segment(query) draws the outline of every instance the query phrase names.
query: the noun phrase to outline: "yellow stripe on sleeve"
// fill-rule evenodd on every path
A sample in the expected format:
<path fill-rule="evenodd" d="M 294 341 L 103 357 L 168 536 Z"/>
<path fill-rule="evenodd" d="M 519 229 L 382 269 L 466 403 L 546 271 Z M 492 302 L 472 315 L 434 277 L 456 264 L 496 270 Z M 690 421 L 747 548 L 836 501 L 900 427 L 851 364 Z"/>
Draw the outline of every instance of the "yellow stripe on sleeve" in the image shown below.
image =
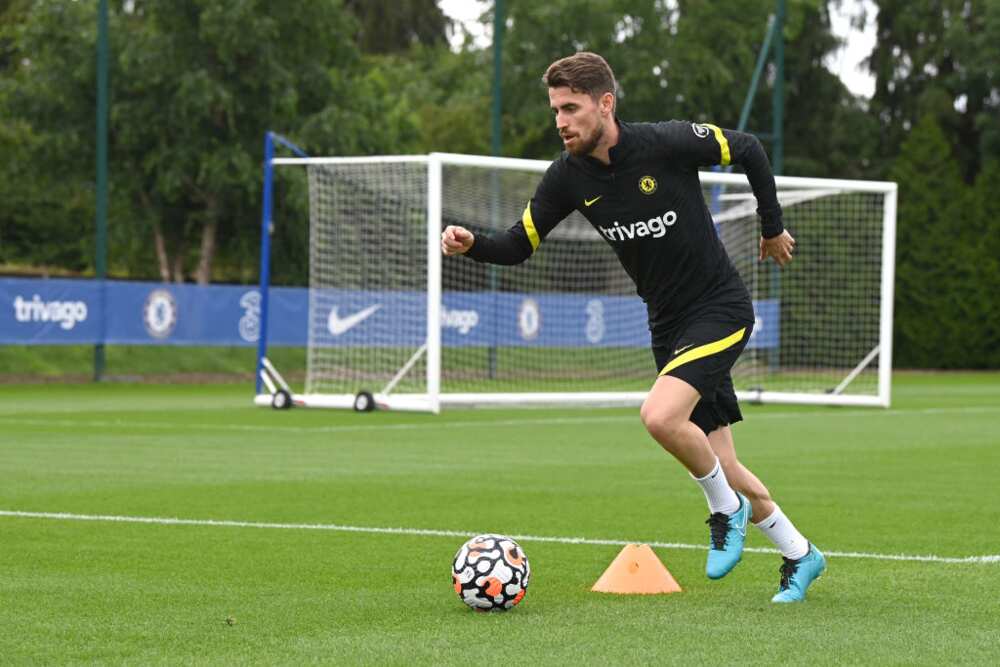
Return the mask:
<path fill-rule="evenodd" d="M 693 348 L 671 360 L 657 375 L 662 376 L 674 369 L 682 365 L 713 354 L 726 350 L 741 341 L 746 331 L 745 327 L 723 339 Z"/>
<path fill-rule="evenodd" d="M 722 131 L 718 126 L 706 123 L 705 125 L 712 130 L 720 147 L 720 165 L 723 166 L 729 165 L 731 160 L 729 145 Z"/>
<path fill-rule="evenodd" d="M 522 220 L 528 239 L 532 247 L 532 251 L 536 250 L 540 243 L 540 239 L 532 218 L 529 201 L 525 209 Z"/>

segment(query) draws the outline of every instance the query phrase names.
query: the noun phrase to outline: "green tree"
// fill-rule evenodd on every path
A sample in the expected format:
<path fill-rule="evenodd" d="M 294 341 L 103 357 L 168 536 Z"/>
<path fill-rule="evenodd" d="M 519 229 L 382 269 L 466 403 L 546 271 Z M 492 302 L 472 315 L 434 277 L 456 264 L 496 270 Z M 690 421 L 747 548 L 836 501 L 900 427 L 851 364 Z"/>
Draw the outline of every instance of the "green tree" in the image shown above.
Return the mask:
<path fill-rule="evenodd" d="M 295 10 L 263 0 L 136 0 L 111 4 L 111 170 L 110 255 L 112 275 L 207 283 L 214 275 L 252 281 L 257 271 L 262 141 L 266 129 L 280 130 L 315 154 L 408 152 L 419 149 L 421 110 L 403 93 L 422 74 L 400 55 L 363 56 L 352 40 L 359 30 L 357 18 L 337 0 L 300 3 Z M 0 193 L 18 209 L 0 212 L 4 240 L 0 256 L 6 262 L 29 264 L 54 263 L 72 270 L 87 271 L 92 263 L 96 4 L 61 0 L 19 0 L 0 13 L 0 111 L 7 122 L 0 136 L 0 148 L 16 160 L 0 169 Z M 439 22 L 440 38 L 426 26 L 414 27 L 414 38 L 443 46 L 445 23 Z"/>
<path fill-rule="evenodd" d="M 977 365 L 989 368 L 1000 368 L 1000 280 L 1000 184 L 1000 159 L 990 158 L 980 171 L 975 184 L 975 208 L 969 222 L 972 228 L 971 235 L 978 250 L 977 264 L 973 268 L 975 282 L 980 293 L 974 301 L 979 309 L 977 326 L 981 329 L 982 348 L 977 351 L 979 357 Z"/>
<path fill-rule="evenodd" d="M 992 197 L 998 185 L 997 166 L 991 163 L 1000 148 L 1000 40 L 1000 3 L 996 0 L 955 0 L 910 2 L 878 0 L 876 23 L 879 36 L 868 65 L 876 77 L 876 90 L 870 106 L 882 129 L 875 171 L 900 183 L 897 301 L 898 360 L 901 364 L 934 367 L 997 367 L 998 325 L 996 290 L 1000 286 L 997 209 Z"/>
<path fill-rule="evenodd" d="M 876 87 L 871 107 L 879 119 L 884 131 L 880 154 L 884 156 L 881 167 L 884 171 L 908 133 L 923 115 L 933 114 L 955 150 L 965 182 L 972 183 L 985 157 L 1000 151 L 1000 70 L 995 66 L 1000 58 L 1000 1 L 990 0 L 878 0 L 877 27 L 878 40 L 870 59 L 870 69 L 876 76 Z"/>
<path fill-rule="evenodd" d="M 899 185 L 895 337 L 895 364 L 899 366 L 929 368 L 964 368 L 984 366 L 990 334 L 982 325 L 983 315 L 995 307 L 995 287 L 985 289 L 984 277 L 992 270 L 995 276 L 996 257 L 988 257 L 983 235 L 990 229 L 977 221 L 975 201 L 962 181 L 959 167 L 943 132 L 932 115 L 926 115 L 919 121 L 904 143 L 890 175 Z"/>
<path fill-rule="evenodd" d="M 452 22 L 444 14 L 435 0 L 345 0 L 345 7 L 357 17 L 357 29 L 354 42 L 362 52 L 380 54 L 408 52 L 415 45 L 444 45 Z"/>
<path fill-rule="evenodd" d="M 786 70 L 784 131 L 785 151 L 784 174 L 836 178 L 865 178 L 870 177 L 880 129 L 876 118 L 869 113 L 863 100 L 853 96 L 838 77 L 829 71 L 824 62 L 843 45 L 831 31 L 828 2 L 800 2 L 791 4 L 785 32 L 786 46 L 785 50 Z M 765 124 L 750 128 L 771 131 L 771 89 L 764 89 L 765 99 L 755 100 L 757 124 L 766 113 Z"/>
<path fill-rule="evenodd" d="M 422 150 L 476 154 L 488 154 L 491 148 L 492 54 L 489 50 L 454 53 L 447 49 L 437 48 L 421 48 L 412 51 L 407 60 L 410 70 L 407 74 L 411 82 L 405 90 L 419 116 L 420 143 Z"/>
<path fill-rule="evenodd" d="M 339 92 L 329 70 L 337 66 L 352 67 L 358 56 L 347 37 L 354 28 L 350 18 L 333 2 L 305 3 L 292 12 L 268 2 L 228 0 L 180 0 L 170 3 L 135 3 L 118 15 L 119 47 L 113 86 L 112 153 L 116 166 L 115 179 L 129 190 L 135 212 L 151 229 L 160 279 L 182 281 L 190 272 L 199 284 L 210 281 L 220 238 L 227 240 L 223 255 L 230 263 L 250 260 L 258 209 L 262 136 L 271 126 L 295 126 L 299 118 L 318 112 Z"/>
<path fill-rule="evenodd" d="M 0 143 L 5 159 L 0 171 L 0 197 L 5 203 L 0 212 L 0 258 L 5 264 L 79 271 L 89 266 L 92 255 L 92 234 L 79 233 L 93 218 L 93 158 L 95 58 L 92 39 L 87 44 L 88 26 L 95 25 L 92 3 L 70 3 L 53 1 L 12 2 L 0 16 L 0 49 L 3 53 L 0 71 L 0 115 L 4 120 Z"/>

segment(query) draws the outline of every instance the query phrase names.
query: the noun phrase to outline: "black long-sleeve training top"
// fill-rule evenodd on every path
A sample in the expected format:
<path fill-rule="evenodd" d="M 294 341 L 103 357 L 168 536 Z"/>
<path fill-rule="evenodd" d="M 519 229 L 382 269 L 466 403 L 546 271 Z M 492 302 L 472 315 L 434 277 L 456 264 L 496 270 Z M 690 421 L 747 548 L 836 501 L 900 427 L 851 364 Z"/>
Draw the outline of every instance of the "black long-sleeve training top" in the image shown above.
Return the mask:
<path fill-rule="evenodd" d="M 756 198 L 763 236 L 770 239 L 784 231 L 772 171 L 765 151 L 755 136 L 710 125 L 678 121 L 651 123 L 620 122 L 618 144 L 611 148 L 609 166 L 590 156 L 578 157 L 565 152 L 549 166 L 520 220 L 504 232 L 477 236 L 467 255 L 476 261 L 500 264 L 518 264 L 529 258 L 554 227 L 574 210 L 579 211 L 613 249 L 647 307 L 654 339 L 707 302 L 749 301 L 749 297 L 714 228 L 698 176 L 698 166 L 738 164 L 743 167 Z"/>

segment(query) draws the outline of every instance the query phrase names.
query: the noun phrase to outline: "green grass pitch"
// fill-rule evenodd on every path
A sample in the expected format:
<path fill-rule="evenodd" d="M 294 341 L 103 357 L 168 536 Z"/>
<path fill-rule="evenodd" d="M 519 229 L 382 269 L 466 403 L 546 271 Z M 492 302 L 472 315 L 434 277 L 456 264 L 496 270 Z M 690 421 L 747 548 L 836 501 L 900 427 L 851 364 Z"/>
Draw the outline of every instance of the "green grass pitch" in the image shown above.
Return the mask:
<path fill-rule="evenodd" d="M 746 421 L 735 427 L 738 451 L 804 533 L 828 554 L 828 569 L 802 605 L 772 606 L 780 560 L 754 528 L 742 564 L 717 583 L 704 578 L 707 511 L 698 486 L 645 434 L 635 410 L 456 410 L 437 416 L 402 413 L 365 414 L 253 408 L 249 386 L 56 385 L 0 387 L 0 663 L 9 664 L 587 664 L 999 664 L 1000 656 L 1000 374 L 896 374 L 892 410 L 744 405 Z M 466 536 L 489 531 L 519 536 L 532 565 L 532 582 L 523 603 L 508 614 L 476 614 L 462 605 L 450 586 L 449 563 Z M 588 590 L 621 548 L 615 541 L 672 544 L 654 549 L 685 591 L 669 596 L 612 596 Z M 193 523 L 114 521 L 110 517 L 179 518 Z M 570 543 L 570 537 L 611 543 Z"/>

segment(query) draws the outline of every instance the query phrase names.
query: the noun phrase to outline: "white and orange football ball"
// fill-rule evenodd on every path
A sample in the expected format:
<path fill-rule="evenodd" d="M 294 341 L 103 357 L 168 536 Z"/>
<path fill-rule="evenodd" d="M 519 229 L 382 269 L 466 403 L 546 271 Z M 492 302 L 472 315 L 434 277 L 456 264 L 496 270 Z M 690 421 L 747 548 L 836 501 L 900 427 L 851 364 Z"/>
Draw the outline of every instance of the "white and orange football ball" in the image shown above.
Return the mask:
<path fill-rule="evenodd" d="M 525 553 L 512 538 L 496 534 L 483 534 L 472 538 L 462 545 L 455 557 L 452 568 L 453 587 L 460 598 L 471 608 L 481 611 L 506 610 L 518 604 L 525 595 L 530 577 L 530 567 Z"/>

